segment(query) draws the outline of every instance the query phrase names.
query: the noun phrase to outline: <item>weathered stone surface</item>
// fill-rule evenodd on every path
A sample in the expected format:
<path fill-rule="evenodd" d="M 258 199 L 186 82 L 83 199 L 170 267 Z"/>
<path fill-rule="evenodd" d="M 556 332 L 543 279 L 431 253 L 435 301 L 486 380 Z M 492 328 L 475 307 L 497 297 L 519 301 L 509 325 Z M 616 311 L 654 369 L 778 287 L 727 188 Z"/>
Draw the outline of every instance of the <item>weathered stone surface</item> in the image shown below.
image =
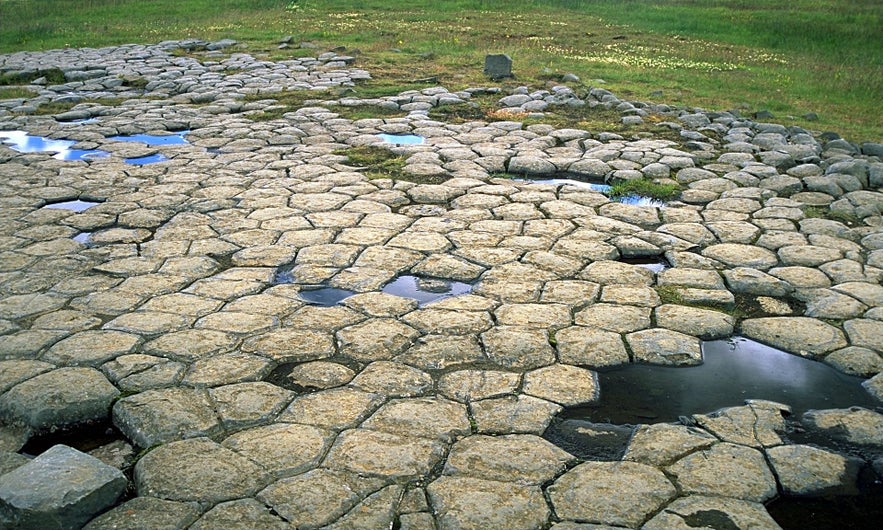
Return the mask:
<path fill-rule="evenodd" d="M 734 530 L 747 530 L 757 528 L 776 530 L 781 528 L 760 503 L 721 497 L 697 495 L 691 495 L 674 501 L 642 526 L 642 530 L 689 530 L 696 527 L 715 528 L 726 528 Z"/>
<path fill-rule="evenodd" d="M 628 363 L 629 359 L 622 337 L 617 333 L 610 331 L 596 330 L 589 327 L 579 326 L 573 326 L 557 331 L 554 336 L 559 359 L 562 363 L 594 367 L 613 366 Z"/>
<path fill-rule="evenodd" d="M 707 449 L 690 454 L 666 468 L 667 473 L 674 478 L 681 491 L 688 493 L 729 497 L 756 502 L 763 502 L 776 495 L 776 482 L 763 456 L 757 449 L 728 443 L 719 443 Z"/>
<path fill-rule="evenodd" d="M 340 353 L 359 361 L 387 360 L 401 353 L 416 340 L 419 335 L 418 331 L 407 325 L 392 319 L 371 319 L 343 329 L 336 333 Z"/>
<path fill-rule="evenodd" d="M 505 528 L 514 530 L 539 528 L 545 524 L 549 515 L 549 510 L 539 486 L 530 486 L 466 477 L 455 477 L 443 476 L 426 487 L 440 530 L 480 530 L 490 528 Z"/>
<path fill-rule="evenodd" d="M 320 361 L 314 361 L 295 366 L 288 375 L 288 380 L 297 385 L 307 388 L 326 389 L 344 385 L 350 381 L 356 375 L 353 370 L 342 364 L 332 362 Z"/>
<path fill-rule="evenodd" d="M 558 363 L 529 372 L 524 375 L 523 386 L 524 393 L 566 406 L 575 406 L 593 402 L 599 398 L 599 387 L 596 374 L 588 370 L 571 365 L 557 364 Z"/>
<path fill-rule="evenodd" d="M 856 481 L 861 461 L 808 445 L 783 445 L 769 448 L 765 451 L 785 493 L 791 495 L 810 496 L 832 494 L 854 494 L 856 490 Z"/>
<path fill-rule="evenodd" d="M 552 364 L 555 360 L 547 331 L 543 329 L 515 326 L 499 326 L 481 334 L 481 341 L 490 360 L 501 367 L 509 369 L 527 369 L 536 368 Z"/>
<path fill-rule="evenodd" d="M 554 416 L 564 408 L 559 405 L 532 396 L 519 395 L 486 399 L 471 403 L 471 410 L 479 433 L 494 434 L 526 433 L 540 435 L 545 431 Z"/>
<path fill-rule="evenodd" d="M 64 445 L 56 445 L 26 464 L 0 476 L 0 523 L 6 528 L 27 528 L 54 529 L 79 528 L 96 514 L 113 505 L 126 488 L 127 480 L 120 470 L 107 465 L 95 458 Z"/>
<path fill-rule="evenodd" d="M 317 469 L 294 477 L 284 478 L 270 485 L 258 493 L 257 499 L 269 506 L 292 525 L 298 528 L 318 528 L 333 522 L 346 513 L 365 497 L 380 488 L 383 484 L 382 479 L 326 469 Z"/>
<path fill-rule="evenodd" d="M 491 370 L 471 370 L 467 369 L 446 373 L 439 378 L 437 389 L 440 394 L 452 400 L 465 403 L 488 398 L 513 394 L 519 385 L 521 379 L 520 375 L 516 373 Z"/>
<path fill-rule="evenodd" d="M 213 530 L 217 529 L 234 530 L 251 530 L 255 529 L 270 530 L 285 530 L 290 529 L 289 523 L 271 512 L 266 506 L 254 499 L 248 498 L 220 503 L 204 514 L 195 522 L 189 526 L 187 530 Z"/>
<path fill-rule="evenodd" d="M 667 365 L 693 365 L 701 363 L 702 358 L 699 340 L 692 336 L 675 331 L 658 328 L 639 331 L 626 335 L 626 341 L 631 349 L 635 359 L 645 362 Z"/>
<path fill-rule="evenodd" d="M 267 357 L 279 363 L 292 362 L 303 362 L 325 358 L 333 355 L 334 351 L 333 339 L 326 333 L 304 329 L 281 329 L 254 336 L 244 341 L 242 348 L 243 351 Z"/>
<path fill-rule="evenodd" d="M 307 425 L 277 423 L 240 431 L 224 439 L 221 445 L 249 459 L 277 477 L 284 477 L 299 474 L 316 467 L 333 440 L 332 432 Z"/>
<path fill-rule="evenodd" d="M 594 329 L 599 329 L 619 333 L 627 333 L 644 329 L 650 327 L 651 323 L 650 318 L 651 309 L 646 307 L 628 306 L 618 306 L 614 304 L 605 304 L 597 303 L 589 306 L 581 310 L 574 315 L 574 322 L 579 325 Z"/>
<path fill-rule="evenodd" d="M 883 350 L 883 321 L 868 319 L 855 319 L 844 322 L 843 326 L 852 345 L 870 348 L 879 351 Z"/>
<path fill-rule="evenodd" d="M 135 467 L 135 480 L 139 495 L 152 496 L 175 501 L 213 503 L 252 496 L 269 482 L 269 474 L 260 467 L 246 458 L 206 438 L 193 438 L 165 444 L 151 451 L 139 460 Z"/>
<path fill-rule="evenodd" d="M 283 413 L 279 415 L 278 421 L 309 424 L 329 429 L 340 430 L 353 427 L 360 423 L 383 403 L 383 396 L 366 392 L 351 388 L 339 388 L 300 396 L 293 400 Z"/>
<path fill-rule="evenodd" d="M 324 460 L 324 466 L 333 469 L 345 470 L 355 473 L 386 477 L 392 479 L 411 479 L 427 475 L 432 468 L 445 457 L 445 447 L 441 440 L 402 434 L 396 434 L 367 429 L 355 429 L 342 432 Z"/>
<path fill-rule="evenodd" d="M 702 251 L 702 256 L 714 259 L 723 263 L 731 267 L 746 267 L 765 271 L 777 265 L 778 261 L 777 255 L 766 249 L 754 246 L 748 245 L 728 243 L 713 245 Z"/>
<path fill-rule="evenodd" d="M 217 435 L 221 430 L 221 425 L 207 391 L 183 388 L 167 388 L 147 391 L 120 399 L 113 405 L 113 420 L 115 425 L 131 440 L 144 449 L 157 444 L 181 439 Z"/>
<path fill-rule="evenodd" d="M 855 375 L 863 377 L 870 377 L 883 371 L 883 358 L 878 354 L 872 350 L 857 346 L 851 346 L 833 352 L 825 357 L 825 362 L 835 367 L 840 371 L 850 375 Z"/>
<path fill-rule="evenodd" d="M 36 431 L 41 431 L 96 420 L 100 421 L 108 418 L 111 405 L 120 393 L 99 371 L 93 368 L 81 368 L 71 367 L 53 370 L 36 376 L 18 384 L 0 396 L 0 416 L 11 422 L 23 424 Z"/>
<path fill-rule="evenodd" d="M 352 386 L 367 392 L 387 395 L 391 397 L 412 397 L 424 395 L 432 389 L 433 383 L 432 377 L 428 374 L 415 368 L 398 363 L 386 361 L 375 361 L 364 368 L 360 374 L 353 379 Z"/>
<path fill-rule="evenodd" d="M 654 314 L 657 326 L 665 328 L 682 333 L 694 335 L 705 340 L 713 340 L 732 336 L 734 327 L 734 318 L 723 312 L 672 304 L 665 304 L 654 309 Z"/>
<path fill-rule="evenodd" d="M 784 416 L 790 413 L 790 408 L 786 405 L 765 401 L 752 401 L 741 407 L 730 407 L 708 414 L 698 414 L 693 416 L 694 420 L 703 428 L 724 441 L 759 448 L 780 445 L 783 441 L 779 434 L 785 432 L 786 428 Z"/>
<path fill-rule="evenodd" d="M 718 441 L 715 437 L 700 429 L 680 425 L 660 423 L 651 425 L 641 425 L 635 432 L 622 459 L 657 466 L 661 466 L 669 464 L 683 456 L 697 450 L 709 447 Z"/>
<path fill-rule="evenodd" d="M 71 336 L 53 345 L 43 357 L 43 360 L 58 365 L 84 365 L 97 366 L 118 356 L 132 352 L 140 342 L 139 336 L 119 331 L 87 330 Z"/>
<path fill-rule="evenodd" d="M 195 504 L 167 500 L 146 496 L 138 496 L 93 519 L 85 526 L 83 530 L 137 530 L 144 529 L 167 530 L 178 530 L 185 528 L 199 516 L 199 509 Z"/>
<path fill-rule="evenodd" d="M 540 485 L 554 478 L 562 472 L 568 463 L 574 460 L 573 456 L 540 437 L 533 435 L 516 435 L 494 436 L 474 435 L 465 438 L 454 444 L 447 459 L 443 473 L 452 476 L 465 476 L 493 480 Z"/>
<path fill-rule="evenodd" d="M 397 434 L 404 436 L 418 436 L 434 439 L 448 440 L 470 433 L 470 426 L 466 413 L 466 409 L 462 404 L 440 398 L 413 398 L 392 400 L 381 407 L 361 425 L 365 428 Z"/>
<path fill-rule="evenodd" d="M 828 436 L 854 444 L 874 446 L 879 447 L 883 446 L 883 415 L 876 412 L 859 407 L 853 407 L 848 409 L 811 410 L 805 413 L 802 418 L 804 422 L 813 428 L 822 431 Z"/>
<path fill-rule="evenodd" d="M 395 522 L 396 510 L 403 493 L 403 486 L 390 485 L 368 496 L 345 515 L 327 528 L 331 530 L 356 530 L 364 528 L 391 528 Z"/>
<path fill-rule="evenodd" d="M 771 317 L 744 320 L 741 324 L 741 330 L 743 335 L 791 353 L 809 357 L 820 357 L 834 350 L 847 346 L 846 340 L 842 332 L 829 324 L 816 319 L 804 317 Z"/>
<path fill-rule="evenodd" d="M 661 471 L 648 465 L 632 462 L 586 462 L 572 469 L 559 478 L 547 489 L 555 511 L 562 520 L 589 521 L 617 526 L 636 527 L 676 495 L 676 490 Z M 616 495 L 609 495 L 615 491 Z"/>

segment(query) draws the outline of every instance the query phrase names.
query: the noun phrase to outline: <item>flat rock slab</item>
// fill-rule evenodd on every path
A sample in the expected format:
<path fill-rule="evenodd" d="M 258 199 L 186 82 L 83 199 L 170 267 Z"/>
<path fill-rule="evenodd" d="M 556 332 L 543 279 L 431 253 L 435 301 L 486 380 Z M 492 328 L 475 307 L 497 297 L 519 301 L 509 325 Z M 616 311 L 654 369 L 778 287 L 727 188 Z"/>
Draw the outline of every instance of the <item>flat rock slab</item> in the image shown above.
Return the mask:
<path fill-rule="evenodd" d="M 762 502 L 770 499 L 776 495 L 776 481 L 761 452 L 749 447 L 726 443 L 719 443 L 707 449 L 688 455 L 665 469 L 676 481 L 683 492 L 736 498 L 756 502 Z"/>
<path fill-rule="evenodd" d="M 655 466 L 667 465 L 691 452 L 709 447 L 719 440 L 701 429 L 680 425 L 660 423 L 651 425 L 642 425 L 635 432 L 631 439 L 623 460 L 632 461 Z"/>
<path fill-rule="evenodd" d="M 806 317 L 770 317 L 764 318 L 749 319 L 742 322 L 741 327 L 742 334 L 747 337 L 791 353 L 809 357 L 820 357 L 834 350 L 842 348 L 848 345 L 844 333 L 837 328 L 820 320 Z"/>
<path fill-rule="evenodd" d="M 113 423 L 131 440 L 144 449 L 157 444 L 181 439 L 215 435 L 221 432 L 221 424 L 207 391 L 187 388 L 170 388 L 147 391 L 120 399 L 113 405 Z"/>
<path fill-rule="evenodd" d="M 858 407 L 846 409 L 812 410 L 805 413 L 802 418 L 804 422 L 813 428 L 823 431 L 827 435 L 839 440 L 854 444 L 878 447 L 883 447 L 883 415 L 870 410 Z"/>
<path fill-rule="evenodd" d="M 735 499 L 697 495 L 692 495 L 675 500 L 641 527 L 644 530 L 690 530 L 696 528 L 715 528 L 737 530 L 766 529 L 775 530 L 780 528 L 765 509 L 763 504 Z"/>
<path fill-rule="evenodd" d="M 555 481 L 548 489 L 549 496 L 556 512 L 562 520 L 589 521 L 616 526 L 636 527 L 676 495 L 675 487 L 659 469 L 643 464 L 632 462 L 586 462 L 572 469 Z"/>
<path fill-rule="evenodd" d="M 575 460 L 573 456 L 540 437 L 533 435 L 514 435 L 496 436 L 472 435 L 454 444 L 446 462 L 443 473 L 452 476 L 467 476 L 484 479 L 540 485 L 556 477 L 565 470 L 567 464 Z"/>
<path fill-rule="evenodd" d="M 197 504 L 172 501 L 146 496 L 138 496 L 93 519 L 85 526 L 83 530 L 123 530 L 127 529 L 178 530 L 185 528 L 199 516 L 200 511 Z"/>
<path fill-rule="evenodd" d="M 324 455 L 334 438 L 333 432 L 306 425 L 278 423 L 240 431 L 224 439 L 222 446 L 232 450 L 258 464 L 266 470 L 279 477 L 290 476 L 305 472 L 317 466 L 320 458 Z"/>
<path fill-rule="evenodd" d="M 862 462 L 855 458 L 847 458 L 842 455 L 807 445 L 784 445 L 766 449 L 767 455 L 785 494 L 804 496 L 817 496 L 835 494 L 857 494 L 856 482 Z"/>
<path fill-rule="evenodd" d="M 126 488 L 127 480 L 120 470 L 107 465 L 95 458 L 63 445 L 56 445 L 26 464 L 0 476 L 0 527 L 12 529 L 55 529 L 78 528 L 98 513 L 113 505 Z"/>
<path fill-rule="evenodd" d="M 574 365 L 556 364 L 529 372 L 524 375 L 523 390 L 525 394 L 531 395 L 566 406 L 573 406 L 595 402 L 599 397 L 599 386 L 596 373 Z"/>
<path fill-rule="evenodd" d="M 443 476 L 427 486 L 430 502 L 436 515 L 439 530 L 482 530 L 490 528 L 504 528 L 512 530 L 528 530 L 542 527 L 548 519 L 549 510 L 539 486 L 531 486 L 473 478 Z"/>
<path fill-rule="evenodd" d="M 0 415 L 10 421 L 20 423 L 38 431 L 96 420 L 100 421 L 108 418 L 112 402 L 120 393 L 101 372 L 93 368 L 70 367 L 57 369 L 33 377 L 16 385 L 0 397 Z"/>
<path fill-rule="evenodd" d="M 248 459 L 206 438 L 195 438 L 166 444 L 150 452 L 139 460 L 134 469 L 135 480 L 139 495 L 186 502 L 216 503 L 229 500 L 252 496 L 270 481 L 267 471 Z"/>
<path fill-rule="evenodd" d="M 444 458 L 445 444 L 438 440 L 376 431 L 368 429 L 352 429 L 341 434 L 325 458 L 324 465 L 329 468 L 396 479 L 410 479 L 427 475 L 432 468 Z"/>
<path fill-rule="evenodd" d="M 696 365 L 702 362 L 700 343 L 696 337 L 675 331 L 661 328 L 654 328 L 631 333 L 626 336 L 626 340 L 630 347 L 636 361 L 666 365 Z"/>

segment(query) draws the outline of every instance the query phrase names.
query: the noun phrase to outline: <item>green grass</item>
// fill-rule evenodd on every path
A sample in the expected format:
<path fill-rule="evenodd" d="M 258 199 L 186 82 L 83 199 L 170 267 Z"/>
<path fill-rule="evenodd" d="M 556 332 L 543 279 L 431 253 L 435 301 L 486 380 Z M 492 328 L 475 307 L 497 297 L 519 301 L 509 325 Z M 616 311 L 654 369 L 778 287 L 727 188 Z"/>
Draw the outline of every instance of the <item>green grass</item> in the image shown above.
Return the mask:
<path fill-rule="evenodd" d="M 881 20 L 878 0 L 483 0 L 414 0 L 404 3 L 375 0 L 165 0 L 0 0 L 0 52 L 196 38 L 207 39 L 234 38 L 246 44 L 250 53 L 274 59 L 312 55 L 313 49 L 277 50 L 278 40 L 287 35 L 317 44 L 320 51 L 343 45 L 349 54 L 358 49 L 358 65 L 369 70 L 376 79 L 360 88 L 370 97 L 370 91 L 428 85 L 417 81 L 434 80 L 452 90 L 491 84 L 481 73 L 484 53 L 508 53 L 514 60 L 516 78 L 502 83 L 507 86 L 526 84 L 536 89 L 558 83 L 560 74 L 573 71 L 588 86 L 603 86 L 624 98 L 722 110 L 738 109 L 745 113 L 769 109 L 775 122 L 800 125 L 813 130 L 833 130 L 854 141 L 880 141 L 883 112 L 881 74 Z M 799 116 L 815 111 L 821 119 L 810 123 Z"/>
<path fill-rule="evenodd" d="M 679 185 L 672 183 L 657 183 L 648 179 L 635 179 L 614 183 L 611 188 L 607 196 L 615 198 L 633 195 L 648 197 L 662 201 L 667 201 L 675 199 L 680 193 L 681 189 Z"/>
<path fill-rule="evenodd" d="M 388 149 L 375 146 L 360 146 L 335 151 L 334 154 L 347 157 L 350 164 L 356 167 L 364 169 L 364 173 L 369 179 L 386 178 L 400 180 L 411 180 L 404 174 L 403 170 L 406 160 L 404 156 L 397 155 Z"/>

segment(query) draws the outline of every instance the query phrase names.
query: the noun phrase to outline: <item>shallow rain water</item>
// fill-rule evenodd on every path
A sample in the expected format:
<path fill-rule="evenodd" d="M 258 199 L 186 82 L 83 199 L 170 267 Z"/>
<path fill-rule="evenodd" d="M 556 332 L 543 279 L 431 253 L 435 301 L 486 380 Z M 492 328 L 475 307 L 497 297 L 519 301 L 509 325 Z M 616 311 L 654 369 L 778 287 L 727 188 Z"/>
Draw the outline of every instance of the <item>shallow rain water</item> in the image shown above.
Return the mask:
<path fill-rule="evenodd" d="M 862 378 L 846 375 L 823 363 L 793 355 L 748 339 L 737 337 L 730 340 L 707 341 L 702 344 L 703 364 L 690 367 L 671 367 L 643 364 L 631 364 L 599 373 L 600 401 L 594 405 L 569 409 L 561 416 L 601 423 L 632 424 L 678 421 L 678 417 L 710 412 L 726 407 L 743 405 L 746 399 L 772 400 L 791 406 L 796 416 L 810 409 L 847 408 L 851 406 L 860 406 L 872 409 L 881 405 L 861 386 Z"/>
<path fill-rule="evenodd" d="M 431 278 L 423 278 L 411 275 L 401 275 L 382 288 L 382 292 L 416 300 L 422 306 L 435 301 L 454 296 L 466 294 L 472 291 L 473 286 L 467 283 L 450 280 Z"/>
<path fill-rule="evenodd" d="M 70 149 L 77 142 L 72 140 L 51 139 L 44 137 L 28 135 L 25 131 L 0 131 L 0 140 L 14 150 L 23 153 L 54 152 L 53 158 L 60 160 L 73 161 L 87 161 L 99 158 L 105 158 L 110 156 L 109 152 L 98 150 L 88 150 Z"/>
<path fill-rule="evenodd" d="M 386 143 L 401 145 L 419 145 L 425 143 L 425 138 L 418 135 L 394 134 L 378 134 L 377 136 Z"/>
<path fill-rule="evenodd" d="M 181 145 L 190 143 L 183 137 L 191 131 L 183 131 L 169 135 L 156 135 L 144 134 L 122 135 L 108 137 L 109 140 L 131 142 L 139 142 L 144 143 L 150 146 L 169 145 Z"/>
<path fill-rule="evenodd" d="M 170 160 L 169 158 L 162 154 L 157 153 L 152 155 L 124 159 L 124 163 L 132 165 L 144 165 L 161 162 Z"/>
<path fill-rule="evenodd" d="M 538 179 L 521 178 L 513 180 L 522 182 L 526 182 L 559 186 L 571 186 L 601 193 L 608 194 L 612 187 L 607 184 L 596 183 L 564 178 Z M 663 207 L 665 203 L 656 199 L 644 196 L 631 194 L 610 199 L 613 201 L 636 206 L 646 206 Z"/>
<path fill-rule="evenodd" d="M 301 299 L 309 304 L 327 307 L 337 305 L 347 298 L 356 294 L 354 291 L 330 287 L 323 287 L 315 289 L 303 289 L 298 294 Z"/>
<path fill-rule="evenodd" d="M 51 203 L 44 205 L 43 208 L 50 209 L 61 209 L 72 210 L 77 212 L 81 212 L 98 205 L 101 203 L 92 201 L 74 200 L 70 201 Z"/>

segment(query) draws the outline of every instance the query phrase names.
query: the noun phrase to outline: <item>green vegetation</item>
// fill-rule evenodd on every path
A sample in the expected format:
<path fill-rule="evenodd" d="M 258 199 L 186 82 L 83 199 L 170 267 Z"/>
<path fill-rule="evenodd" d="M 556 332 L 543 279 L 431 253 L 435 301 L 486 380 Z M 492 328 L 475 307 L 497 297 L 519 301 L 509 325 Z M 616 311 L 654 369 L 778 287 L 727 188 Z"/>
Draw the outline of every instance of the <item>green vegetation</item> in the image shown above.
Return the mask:
<path fill-rule="evenodd" d="M 20 87 L 0 87 L 0 100 L 5 99 L 33 98 L 36 94 L 31 90 L 26 88 Z"/>
<path fill-rule="evenodd" d="M 61 84 L 66 82 L 65 76 L 61 70 L 57 68 L 51 68 L 29 72 L 7 73 L 0 76 L 0 86 L 28 84 L 40 78 L 45 78 L 47 84 Z M 1 8 L 3 3 L 0 3 Z"/>
<path fill-rule="evenodd" d="M 833 210 L 827 207 L 808 206 L 803 208 L 804 215 L 808 218 L 820 218 L 837 221 L 851 227 L 854 226 L 860 226 L 862 223 L 861 219 L 857 216 L 840 210 Z"/>
<path fill-rule="evenodd" d="M 388 149 L 376 146 L 359 146 L 335 151 L 334 154 L 347 157 L 350 164 L 363 169 L 366 176 L 371 179 L 380 178 L 386 178 L 400 180 L 413 180 L 403 173 L 406 157 L 394 153 Z"/>
<path fill-rule="evenodd" d="M 675 199 L 680 193 L 681 189 L 676 183 L 658 183 L 648 179 L 635 179 L 614 183 L 611 188 L 607 196 L 614 198 L 636 195 L 656 199 L 662 201 L 667 201 Z"/>
<path fill-rule="evenodd" d="M 177 2 L 145 2 L 137 0 L 0 0 L 0 53 L 24 50 L 155 42 L 167 39 L 238 39 L 253 54 L 274 59 L 311 55 L 317 51 L 297 48 L 298 42 L 310 41 L 323 50 L 343 45 L 375 79 L 361 87 L 361 98 L 378 89 L 413 88 L 438 83 L 452 90 L 490 84 L 481 72 L 485 52 L 508 53 L 514 60 L 516 78 L 502 83 L 507 86 L 530 85 L 533 89 L 560 83 L 560 74 L 572 72 L 584 80 L 573 87 L 602 86 L 625 98 L 720 110 L 735 109 L 747 114 L 761 110 L 772 111 L 774 121 L 819 130 L 834 130 L 854 141 L 881 141 L 881 20 L 878 0 L 619 0 L 412 0 L 404 4 L 378 0 L 363 0 L 357 4 L 347 0 L 184 0 Z M 278 40 L 287 35 L 294 37 L 292 49 L 277 49 Z M 820 121 L 805 121 L 800 115 L 816 112 Z"/>

